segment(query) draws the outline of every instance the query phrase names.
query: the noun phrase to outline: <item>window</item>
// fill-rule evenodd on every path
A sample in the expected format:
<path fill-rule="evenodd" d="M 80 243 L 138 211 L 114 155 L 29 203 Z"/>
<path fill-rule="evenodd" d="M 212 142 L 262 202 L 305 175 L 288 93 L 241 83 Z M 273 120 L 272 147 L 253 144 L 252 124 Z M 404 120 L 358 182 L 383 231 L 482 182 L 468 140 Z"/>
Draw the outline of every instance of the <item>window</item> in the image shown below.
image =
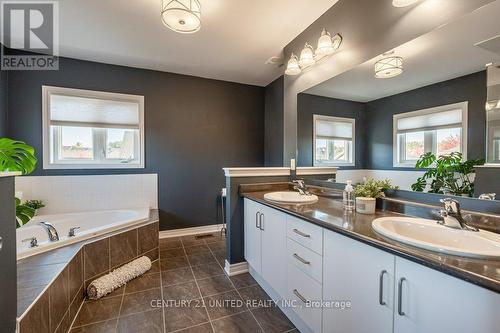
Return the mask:
<path fill-rule="evenodd" d="M 394 128 L 394 166 L 409 167 L 414 167 L 416 162 L 423 153 L 431 152 L 439 156 L 456 152 L 461 152 L 466 160 L 467 115 L 467 102 L 436 107 L 434 108 L 399 114 L 395 115 L 393 124 Z"/>
<path fill-rule="evenodd" d="M 345 166 L 354 165 L 354 143 L 355 119 L 315 115 L 313 117 L 313 142 L 313 154 L 314 166 L 322 166 L 326 165 L 335 166 Z"/>
<path fill-rule="evenodd" d="M 42 86 L 43 106 L 43 161 L 44 169 L 129 168 L 144 168 L 144 96 L 119 94 L 46 86 Z"/>

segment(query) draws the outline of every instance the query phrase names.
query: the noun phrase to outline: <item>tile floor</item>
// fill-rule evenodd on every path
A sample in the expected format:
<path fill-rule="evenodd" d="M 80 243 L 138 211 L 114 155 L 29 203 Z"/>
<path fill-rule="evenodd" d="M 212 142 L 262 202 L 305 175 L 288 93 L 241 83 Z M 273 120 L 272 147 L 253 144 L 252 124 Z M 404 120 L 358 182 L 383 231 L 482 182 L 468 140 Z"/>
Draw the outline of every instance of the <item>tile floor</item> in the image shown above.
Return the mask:
<path fill-rule="evenodd" d="M 114 332 L 147 333 L 162 332 L 203 333 L 263 332 L 267 333 L 298 332 L 290 322 L 277 307 L 269 306 L 269 297 L 248 273 L 228 278 L 223 271 L 226 239 L 215 233 L 210 237 L 202 237 L 190 236 L 160 240 L 160 259 L 153 264 L 153 268 L 144 275 L 128 283 L 119 289 L 97 301 L 86 300 L 76 318 L 71 330 L 72 333 L 91 332 L 101 333 Z"/>

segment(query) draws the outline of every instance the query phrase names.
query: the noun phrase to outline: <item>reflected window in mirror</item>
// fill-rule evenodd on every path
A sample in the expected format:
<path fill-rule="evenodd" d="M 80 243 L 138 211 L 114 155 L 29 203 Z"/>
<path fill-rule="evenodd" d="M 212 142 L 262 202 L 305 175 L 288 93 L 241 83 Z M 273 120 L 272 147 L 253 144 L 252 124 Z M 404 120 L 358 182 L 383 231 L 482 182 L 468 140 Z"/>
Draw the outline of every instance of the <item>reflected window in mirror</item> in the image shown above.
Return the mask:
<path fill-rule="evenodd" d="M 487 164 L 500 164 L 500 64 L 497 64 L 488 66 L 487 71 L 487 100 L 486 107 L 487 129 Z"/>
<path fill-rule="evenodd" d="M 355 146 L 354 142 L 355 126 L 355 119 L 317 115 L 313 115 L 313 152 L 314 166 L 354 166 Z"/>
<path fill-rule="evenodd" d="M 424 153 L 431 152 L 438 156 L 445 155 L 455 152 L 461 152 L 465 161 L 467 152 L 466 142 L 467 134 L 467 102 L 462 102 L 428 109 L 398 114 L 394 115 L 393 123 L 394 151 L 394 167 L 414 167 L 416 162 Z"/>

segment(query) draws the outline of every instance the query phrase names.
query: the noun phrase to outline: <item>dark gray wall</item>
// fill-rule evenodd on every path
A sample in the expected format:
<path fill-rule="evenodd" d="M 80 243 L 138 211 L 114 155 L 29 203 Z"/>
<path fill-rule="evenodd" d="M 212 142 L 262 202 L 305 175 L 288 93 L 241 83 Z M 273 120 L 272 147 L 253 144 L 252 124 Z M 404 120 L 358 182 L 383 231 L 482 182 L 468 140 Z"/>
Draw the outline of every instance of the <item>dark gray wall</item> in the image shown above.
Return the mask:
<path fill-rule="evenodd" d="M 484 109 L 486 100 L 486 71 L 475 73 L 395 95 L 372 101 L 367 103 L 366 116 L 366 122 L 370 125 L 366 127 L 366 140 L 368 147 L 366 158 L 366 167 L 370 169 L 393 169 L 393 136 L 392 131 L 393 115 L 406 112 L 459 102 L 468 101 L 468 159 L 474 159 L 485 158 L 485 140 L 486 114 Z"/>
<path fill-rule="evenodd" d="M 159 201 L 161 230 L 215 224 L 218 216 L 217 198 L 225 182 L 221 168 L 225 166 L 264 166 L 264 88 L 176 74 L 62 58 L 59 71 L 15 71 L 9 74 L 9 116 L 8 123 L 9 135 L 35 146 L 40 161 L 42 148 L 41 101 L 41 85 L 49 85 L 141 95 L 145 96 L 145 131 L 146 168 L 137 170 L 42 170 L 41 162 L 33 175 L 71 175 L 141 173 L 159 173 Z"/>
<path fill-rule="evenodd" d="M 7 134 L 7 87 L 8 77 L 8 73 L 9 72 L 0 70 L 0 137 L 5 137 Z"/>
<path fill-rule="evenodd" d="M 283 132 L 284 91 L 284 77 L 282 76 L 269 84 L 265 89 L 265 167 L 278 167 L 283 166 L 283 141 L 284 139 Z"/>
<path fill-rule="evenodd" d="M 365 121 L 366 113 L 365 109 L 366 105 L 362 103 L 301 93 L 298 95 L 297 106 L 297 148 L 298 152 L 297 161 L 297 166 L 312 166 L 313 162 L 313 114 L 322 115 L 351 118 L 355 118 L 355 167 L 342 167 L 342 169 L 355 169 L 364 168 L 366 141 L 365 135 L 367 127 Z"/>
<path fill-rule="evenodd" d="M 496 200 L 500 200 L 500 168 L 496 167 L 483 167 L 479 168 L 476 168 L 476 175 L 474 187 L 474 196 L 477 197 L 484 193 L 496 193 Z"/>

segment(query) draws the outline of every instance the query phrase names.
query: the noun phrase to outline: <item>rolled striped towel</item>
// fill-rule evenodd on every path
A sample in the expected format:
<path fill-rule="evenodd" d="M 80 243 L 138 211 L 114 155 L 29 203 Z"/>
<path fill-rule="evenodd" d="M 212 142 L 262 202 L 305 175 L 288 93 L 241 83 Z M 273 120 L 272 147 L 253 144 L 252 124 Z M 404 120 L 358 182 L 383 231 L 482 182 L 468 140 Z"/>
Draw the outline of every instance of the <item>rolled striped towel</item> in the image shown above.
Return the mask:
<path fill-rule="evenodd" d="M 129 281 L 143 274 L 151 268 L 151 261 L 148 257 L 144 256 L 135 260 L 116 269 L 110 273 L 103 276 L 91 282 L 87 289 L 87 294 L 89 299 L 96 300 L 110 293 L 116 289 L 119 288 Z"/>

